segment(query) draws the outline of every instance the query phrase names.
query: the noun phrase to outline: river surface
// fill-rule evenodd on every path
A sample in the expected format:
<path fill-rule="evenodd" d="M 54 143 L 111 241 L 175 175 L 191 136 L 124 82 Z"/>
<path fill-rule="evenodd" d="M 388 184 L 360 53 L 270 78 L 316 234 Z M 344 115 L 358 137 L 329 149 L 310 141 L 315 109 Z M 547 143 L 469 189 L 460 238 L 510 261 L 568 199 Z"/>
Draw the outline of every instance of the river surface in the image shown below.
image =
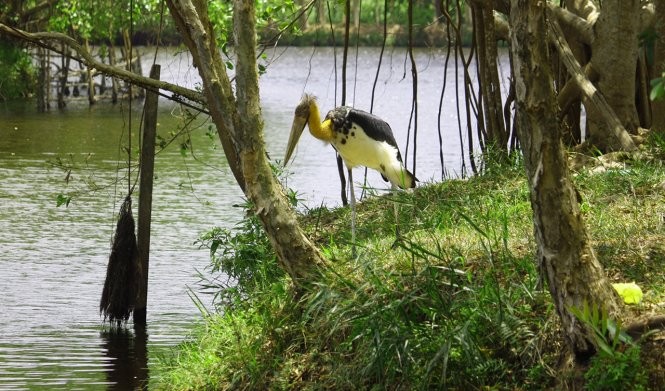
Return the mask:
<path fill-rule="evenodd" d="M 210 254 L 195 244 L 199 235 L 214 226 L 233 227 L 242 217 L 242 195 L 224 161 L 218 139 L 209 137 L 206 117 L 195 118 L 189 133 L 192 148 L 183 155 L 179 146 L 187 138 L 181 135 L 156 156 L 147 329 L 146 334 L 138 332 L 109 333 L 98 310 L 119 205 L 127 192 L 126 153 L 129 111 L 135 128 L 140 120 L 141 102 L 114 105 L 103 101 L 90 108 L 85 102 L 71 102 L 64 111 L 36 112 L 34 102 L 0 103 L 0 332 L 0 389 L 133 389 L 148 378 L 151 367 L 159 356 L 167 354 L 190 333 L 192 324 L 200 319 L 199 311 L 190 298 L 187 289 L 197 290 L 197 270 L 205 270 Z M 271 159 L 282 159 L 295 106 L 304 92 L 316 94 L 323 114 L 341 100 L 341 51 L 328 48 L 277 48 L 268 52 L 268 71 L 261 78 L 262 109 L 265 119 L 265 139 Z M 417 175 L 421 181 L 440 180 L 443 172 L 440 160 L 437 112 L 444 74 L 442 52 L 422 50 L 417 52 L 418 76 L 418 110 Z M 305 133 L 294 155 L 286 184 L 298 192 L 302 208 L 341 204 L 334 150 Z M 412 94 L 410 65 L 403 49 L 387 49 L 376 86 L 373 111 L 390 123 L 410 169 L 413 163 L 413 140 L 406 155 L 407 132 L 414 132 L 410 120 Z M 350 55 L 346 103 L 368 111 L 380 50 L 370 48 Z M 454 90 L 455 72 L 450 69 L 441 119 L 445 175 L 460 175 L 462 168 Z M 157 55 L 162 68 L 162 79 L 193 88 L 201 82 L 187 55 L 173 50 Z M 180 107 L 161 98 L 158 134 L 165 139 L 180 131 L 187 119 Z M 380 190 L 388 188 L 377 174 L 370 174 L 367 185 Z M 73 195 L 69 206 L 56 206 L 59 193 Z M 132 148 L 136 148 L 138 129 L 133 129 Z M 363 170 L 356 169 L 354 179 L 361 183 Z M 209 298 L 203 297 L 204 305 L 210 306 Z M 339 73 L 335 74 L 334 53 Z M 146 56 L 144 74 L 148 73 Z"/>

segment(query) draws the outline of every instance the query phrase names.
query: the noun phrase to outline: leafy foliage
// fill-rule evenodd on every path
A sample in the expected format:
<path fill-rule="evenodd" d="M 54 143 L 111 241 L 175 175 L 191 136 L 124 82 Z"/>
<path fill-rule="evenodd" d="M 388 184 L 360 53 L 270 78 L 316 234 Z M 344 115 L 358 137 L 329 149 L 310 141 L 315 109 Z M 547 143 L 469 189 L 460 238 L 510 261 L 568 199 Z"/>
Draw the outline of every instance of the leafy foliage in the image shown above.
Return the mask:
<path fill-rule="evenodd" d="M 36 83 L 36 72 L 29 56 L 22 48 L 12 45 L 7 41 L 0 41 L 0 101 L 20 98 L 34 91 Z"/>
<path fill-rule="evenodd" d="M 593 330 L 596 344 L 600 349 L 597 355 L 592 358 L 589 368 L 585 374 L 586 383 L 586 390 L 623 390 L 627 389 L 638 390 L 646 390 L 648 378 L 645 369 L 641 364 L 640 355 L 640 347 L 621 329 L 620 325 L 609 318 L 605 312 L 599 310 L 597 306 L 591 306 L 586 303 L 583 308 L 570 308 L 577 318 Z"/>
<path fill-rule="evenodd" d="M 253 292 L 260 291 L 271 285 L 280 281 L 284 276 L 284 272 L 278 265 L 269 241 L 256 216 L 251 215 L 249 203 L 239 206 L 247 211 L 246 218 L 233 230 L 216 227 L 201 236 L 199 246 L 210 248 L 211 262 L 207 269 L 207 274 L 200 273 L 200 284 L 203 290 L 213 294 L 216 305 L 220 307 L 236 305 L 250 296 Z"/>
<path fill-rule="evenodd" d="M 132 1 L 128 0 L 104 0 L 91 2 L 82 0 L 69 0 L 57 2 L 53 13 L 49 20 L 50 29 L 79 37 L 96 41 L 109 39 L 114 41 L 123 29 L 138 31 L 157 31 L 160 25 L 160 12 L 162 8 L 162 0 L 156 0 Z"/>

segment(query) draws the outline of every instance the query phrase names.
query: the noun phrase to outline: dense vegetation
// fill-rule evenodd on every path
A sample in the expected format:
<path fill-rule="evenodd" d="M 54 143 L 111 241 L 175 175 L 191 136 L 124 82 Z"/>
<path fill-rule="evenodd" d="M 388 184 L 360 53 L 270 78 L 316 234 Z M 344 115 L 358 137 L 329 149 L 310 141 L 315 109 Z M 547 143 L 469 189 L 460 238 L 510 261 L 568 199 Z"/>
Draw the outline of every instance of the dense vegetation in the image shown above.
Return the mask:
<path fill-rule="evenodd" d="M 304 212 L 301 222 L 332 262 L 329 279 L 310 290 L 294 296 L 294 287 L 277 264 L 266 235 L 251 215 L 234 230 L 215 229 L 201 239 L 211 249 L 212 263 L 203 276 L 202 289 L 215 294 L 218 307 L 209 311 L 195 333 L 171 356 L 163 358 L 150 386 L 161 389 L 384 389 L 424 389 L 443 387 L 455 389 L 542 389 L 566 382 L 586 382 L 587 389 L 659 389 L 665 384 L 660 357 L 651 357 L 649 347 L 618 332 L 613 339 L 599 331 L 597 337 L 608 347 L 588 362 L 586 374 L 566 370 L 565 345 L 547 288 L 541 289 L 534 259 L 535 246 L 528 191 L 520 160 L 491 166 L 485 172 L 468 180 L 454 180 L 423 186 L 410 193 L 400 193 L 394 200 L 400 204 L 400 240 L 395 241 L 394 220 L 389 197 L 372 197 L 361 203 L 359 210 L 359 257 L 351 258 L 348 209 L 315 209 Z M 661 240 L 665 231 L 662 214 L 665 209 L 665 139 L 655 134 L 641 153 L 598 158 L 572 154 L 575 182 L 598 256 L 614 282 L 635 281 L 645 292 L 644 302 L 634 307 L 634 315 L 648 313 L 665 298 L 665 249 Z M 580 309 L 582 319 L 602 331 L 616 325 L 601 315 Z"/>
<path fill-rule="evenodd" d="M 34 89 L 37 79 L 35 70 L 32 64 L 30 56 L 21 48 L 11 45 L 4 41 L 0 41 L 0 101 L 27 97 Z"/>

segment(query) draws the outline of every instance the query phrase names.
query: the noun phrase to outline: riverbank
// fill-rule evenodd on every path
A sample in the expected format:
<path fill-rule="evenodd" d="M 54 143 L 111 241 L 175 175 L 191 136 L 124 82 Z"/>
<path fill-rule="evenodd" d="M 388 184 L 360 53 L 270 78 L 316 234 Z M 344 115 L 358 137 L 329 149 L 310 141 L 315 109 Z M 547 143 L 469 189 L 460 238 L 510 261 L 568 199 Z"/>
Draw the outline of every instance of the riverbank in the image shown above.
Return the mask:
<path fill-rule="evenodd" d="M 281 32 L 278 25 L 268 25 L 258 31 L 258 44 L 269 46 L 333 46 L 342 47 L 344 43 L 345 24 L 340 23 L 331 24 L 309 24 L 294 31 Z M 425 25 L 414 25 L 412 32 L 412 47 L 446 47 L 448 43 L 448 37 L 445 23 L 430 23 Z M 357 30 L 351 26 L 349 42 L 350 46 L 373 47 L 381 47 L 384 40 L 384 24 L 362 23 Z M 138 46 L 154 46 L 157 41 L 164 45 L 177 46 L 182 44 L 181 36 L 174 27 L 169 26 L 158 36 L 155 32 L 145 31 L 136 31 L 132 43 Z M 407 25 L 391 23 L 385 26 L 385 39 L 387 47 L 409 47 L 409 34 Z M 465 24 L 461 29 L 462 46 L 470 46 L 473 38 L 470 26 Z M 116 45 L 122 45 L 121 36 L 115 41 Z M 92 42 L 97 45 L 104 45 L 106 42 Z"/>
<path fill-rule="evenodd" d="M 344 33 L 345 29 L 343 24 L 331 25 L 310 25 L 295 32 L 282 34 L 275 30 L 267 28 L 259 32 L 259 42 L 266 45 L 277 44 L 281 46 L 333 46 L 340 47 L 344 45 Z M 407 26 L 400 24 L 390 24 L 385 26 L 377 24 L 361 24 L 358 29 L 351 28 L 349 42 L 352 47 L 358 46 L 365 47 L 381 47 L 384 41 L 387 47 L 409 47 L 409 32 Z M 447 47 L 448 39 L 445 23 L 432 23 L 431 24 L 414 26 L 412 33 L 412 47 Z M 464 46 L 469 46 L 472 41 L 472 30 L 463 27 L 461 39 Z"/>
<path fill-rule="evenodd" d="M 401 192 L 394 200 L 399 203 L 401 240 L 395 241 L 395 226 L 392 203 L 385 197 L 372 197 L 359 204 L 358 227 L 358 258 L 351 258 L 348 208 L 310 210 L 301 218 L 305 229 L 329 259 L 333 271 L 327 280 L 294 302 L 292 286 L 277 266 L 266 237 L 250 217 L 234 230 L 212 232 L 203 242 L 217 250 L 217 259 L 209 271 L 209 287 L 218 293 L 218 302 L 226 304 L 223 312 L 211 312 L 173 355 L 161 359 L 157 370 L 152 372 L 151 389 L 430 389 L 544 389 L 585 382 L 587 389 L 661 389 L 665 384 L 659 333 L 635 344 L 610 345 L 609 352 L 601 351 L 582 372 L 570 369 L 556 314 L 548 292 L 539 289 L 529 196 L 520 160 L 506 165 L 490 165 L 484 174 L 469 179 L 422 185 L 411 193 Z M 573 155 L 574 180 L 581 197 L 581 207 L 594 248 L 612 282 L 636 282 L 644 292 L 644 301 L 629 308 L 634 317 L 664 312 L 665 290 L 665 169 L 665 137 L 652 135 L 641 153 L 631 156 L 616 154 L 598 159 Z M 216 278 L 221 267 L 236 278 L 238 285 L 225 288 Z"/>

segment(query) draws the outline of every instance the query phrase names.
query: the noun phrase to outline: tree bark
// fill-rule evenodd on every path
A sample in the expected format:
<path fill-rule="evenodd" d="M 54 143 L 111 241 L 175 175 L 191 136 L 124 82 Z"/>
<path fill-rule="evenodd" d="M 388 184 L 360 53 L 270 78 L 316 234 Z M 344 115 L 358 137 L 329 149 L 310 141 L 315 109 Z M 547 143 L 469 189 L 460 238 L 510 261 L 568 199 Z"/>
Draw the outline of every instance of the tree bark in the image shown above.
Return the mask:
<path fill-rule="evenodd" d="M 618 150 L 631 151 L 636 149 L 636 147 L 620 120 L 615 113 L 612 106 L 608 103 L 603 94 L 599 93 L 595 86 L 590 82 L 585 73 L 587 73 L 594 78 L 600 78 L 593 64 L 587 64 L 584 73 L 582 70 L 567 44 L 562 32 L 556 20 L 549 19 L 550 33 L 550 39 L 559 53 L 561 59 L 571 76 L 571 81 L 575 83 L 582 94 L 588 116 L 592 116 L 602 121 L 605 129 L 602 144 L 605 150 Z M 597 140 L 593 145 L 600 145 Z"/>
<path fill-rule="evenodd" d="M 191 52 L 203 82 L 203 89 L 211 115 L 223 144 L 228 143 L 231 150 L 227 158 L 236 158 L 242 180 L 240 184 L 267 232 L 281 265 L 297 285 L 302 286 L 316 280 L 325 267 L 325 261 L 321 254 L 303 233 L 289 204 L 283 189 L 274 176 L 267 161 L 263 137 L 263 123 L 260 110 L 256 55 L 254 3 L 250 0 L 234 0 L 234 32 L 237 56 L 236 71 L 236 82 L 237 100 L 233 95 L 231 84 L 222 61 L 207 14 L 206 4 L 201 0 L 168 0 L 167 3 L 186 44 Z"/>
<path fill-rule="evenodd" d="M 638 56 L 638 39 L 641 4 L 640 0 L 624 0 L 604 2 L 595 27 L 597 38 L 593 41 L 591 62 L 600 75 L 597 85 L 599 90 L 605 97 L 626 130 L 631 133 L 636 133 L 639 123 L 635 101 L 637 60 Z M 611 146 L 607 142 L 607 130 L 603 119 L 593 113 L 588 114 L 588 132 L 591 142 L 602 150 L 612 150 Z"/>
<path fill-rule="evenodd" d="M 656 3 L 656 8 L 655 10 L 657 22 L 655 23 L 657 36 L 654 49 L 654 62 L 652 67 L 653 71 L 651 75 L 651 78 L 661 77 L 665 69 L 665 2 L 660 1 Z M 652 120 L 652 128 L 657 131 L 665 132 L 665 99 L 663 99 L 652 102 L 652 111 L 653 115 Z"/>
<path fill-rule="evenodd" d="M 545 20 L 545 3 L 526 0 L 511 0 L 511 47 L 516 88 L 516 125 L 524 155 L 534 219 L 534 228 L 538 250 L 538 260 L 541 274 L 547 283 L 561 321 L 566 340 L 577 358 L 584 359 L 596 352 L 591 332 L 569 310 L 573 307 L 581 308 L 585 305 L 598 306 L 613 316 L 618 315 L 619 307 L 617 298 L 590 246 L 587 234 L 567 167 L 566 153 L 561 141 L 561 131 L 557 121 L 552 77 L 546 45 Z"/>

